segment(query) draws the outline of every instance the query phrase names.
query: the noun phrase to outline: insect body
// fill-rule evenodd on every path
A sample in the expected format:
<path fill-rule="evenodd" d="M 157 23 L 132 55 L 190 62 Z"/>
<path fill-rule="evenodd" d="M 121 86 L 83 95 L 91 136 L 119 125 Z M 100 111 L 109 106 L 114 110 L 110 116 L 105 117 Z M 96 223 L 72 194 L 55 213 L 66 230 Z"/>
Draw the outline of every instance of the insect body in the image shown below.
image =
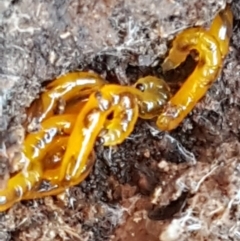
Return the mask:
<path fill-rule="evenodd" d="M 165 60 L 162 67 L 166 71 L 176 67 L 184 61 L 191 50 L 197 50 L 199 54 L 197 66 L 191 75 L 187 79 L 179 90 L 170 100 L 165 109 L 158 118 L 157 124 L 160 129 L 164 131 L 169 131 L 175 129 L 183 120 L 196 104 L 204 95 L 211 85 L 217 78 L 222 68 L 223 59 L 228 52 L 229 42 L 232 30 L 232 14 L 229 5 L 227 8 L 219 13 L 213 21 L 209 31 L 202 28 L 191 28 L 184 31 L 178 35 L 173 42 L 173 46 L 169 53 L 169 55 Z"/>
<path fill-rule="evenodd" d="M 139 79 L 133 86 L 124 86 L 109 84 L 98 75 L 88 72 L 73 72 L 58 78 L 46 86 L 46 91 L 41 94 L 40 98 L 35 101 L 27 111 L 29 123 L 35 117 L 41 126 L 38 132 L 28 134 L 23 144 L 24 169 L 10 177 L 7 183 L 6 188 L 0 191 L 0 211 L 4 211 L 20 200 L 44 197 L 48 195 L 55 195 L 62 192 L 67 188 L 77 184 L 84 180 L 90 172 L 95 160 L 94 145 L 98 137 L 102 138 L 104 146 L 110 146 L 120 144 L 131 134 L 138 118 L 147 119 L 157 118 L 157 125 L 160 130 L 167 131 L 176 128 L 204 95 L 221 71 L 223 60 L 227 53 L 232 29 L 232 15 L 229 6 L 216 16 L 209 30 L 204 29 L 200 27 L 188 29 L 177 35 L 168 56 L 162 66 L 165 71 L 175 68 L 184 61 L 191 50 L 197 50 L 199 54 L 195 69 L 175 95 L 171 96 L 171 91 L 167 84 L 161 79 L 151 76 Z M 39 190 L 39 186 L 43 181 L 48 181 L 51 185 L 50 190 Z"/>

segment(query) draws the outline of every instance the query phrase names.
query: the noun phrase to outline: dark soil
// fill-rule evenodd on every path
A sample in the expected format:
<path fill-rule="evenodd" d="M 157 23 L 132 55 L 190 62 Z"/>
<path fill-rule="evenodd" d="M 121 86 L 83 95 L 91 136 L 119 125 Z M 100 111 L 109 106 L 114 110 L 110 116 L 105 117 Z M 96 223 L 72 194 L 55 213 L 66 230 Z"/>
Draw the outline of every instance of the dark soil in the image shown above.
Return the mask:
<path fill-rule="evenodd" d="M 205 96 L 192 112 L 178 128 L 170 133 L 159 132 L 152 121 L 139 120 L 132 135 L 122 144 L 113 148 L 103 148 L 99 142 L 95 146 L 97 160 L 89 177 L 78 186 L 70 188 L 66 197 L 49 197 L 39 200 L 23 201 L 15 205 L 9 210 L 0 214 L 0 240 L 24 241 L 39 240 L 46 241 L 51 240 L 122 241 L 129 240 L 133 241 L 218 240 L 239 240 L 240 225 L 238 223 L 240 216 L 239 204 L 240 166 L 239 154 L 240 150 L 240 58 L 240 3 L 236 0 L 231 4 L 234 15 L 234 29 L 229 54 L 224 63 L 222 74 Z M 102 0 L 98 1 L 58 0 L 49 1 L 35 0 L 2 0 L 0 4 L 0 105 L 2 102 L 1 129 L 0 168 L 1 188 L 5 185 L 12 169 L 11 156 L 19 152 L 24 137 L 22 123 L 25 117 L 25 110 L 41 91 L 44 83 L 72 70 L 93 70 L 106 78 L 109 82 L 123 84 L 134 83 L 137 78 L 151 74 L 157 76 L 164 77 L 160 66 L 170 46 L 171 40 L 179 31 L 193 25 L 207 25 L 226 1 L 193 0 L 189 1 L 147 0 L 130 1 Z M 164 76 L 173 89 L 177 89 L 180 81 L 195 67 L 190 59 L 176 71 Z"/>

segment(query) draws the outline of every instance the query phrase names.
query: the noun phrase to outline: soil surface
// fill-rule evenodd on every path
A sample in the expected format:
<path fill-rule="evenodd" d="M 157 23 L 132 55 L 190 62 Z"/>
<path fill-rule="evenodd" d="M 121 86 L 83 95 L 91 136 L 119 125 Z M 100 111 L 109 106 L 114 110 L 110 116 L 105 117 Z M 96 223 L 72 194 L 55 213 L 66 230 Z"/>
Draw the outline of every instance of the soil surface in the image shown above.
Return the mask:
<path fill-rule="evenodd" d="M 91 174 L 80 185 L 70 188 L 65 196 L 51 197 L 36 200 L 19 202 L 7 211 L 0 214 L 0 240 L 25 241 L 71 240 L 75 241 L 142 241 L 155 241 L 240 240 L 239 208 L 240 192 L 240 67 L 240 2 L 236 0 L 231 3 L 234 16 L 234 27 L 229 53 L 224 62 L 222 73 L 205 96 L 177 129 L 169 133 L 158 131 L 153 121 L 139 120 L 132 135 L 122 144 L 113 148 L 104 148 L 100 143 L 96 143 L 95 148 L 97 159 Z M 140 77 L 150 74 L 165 78 L 173 89 L 190 73 L 194 66 L 191 59 L 174 72 L 163 76 L 160 66 L 170 47 L 171 41 L 178 32 L 186 28 L 197 25 L 203 25 L 207 27 L 218 11 L 223 8 L 228 0 L 139 0 L 135 1 L 113 0 L 53 0 L 49 1 L 37 0 L 1 0 L 0 5 L 0 123 L 0 185 L 3 189 L 16 163 L 12 162 L 13 156 L 19 153 L 24 137 L 23 121 L 26 117 L 25 110 L 42 91 L 44 83 L 51 80 L 64 73 L 75 70 L 92 70 L 100 74 L 110 82 L 125 85 L 133 83 Z"/>

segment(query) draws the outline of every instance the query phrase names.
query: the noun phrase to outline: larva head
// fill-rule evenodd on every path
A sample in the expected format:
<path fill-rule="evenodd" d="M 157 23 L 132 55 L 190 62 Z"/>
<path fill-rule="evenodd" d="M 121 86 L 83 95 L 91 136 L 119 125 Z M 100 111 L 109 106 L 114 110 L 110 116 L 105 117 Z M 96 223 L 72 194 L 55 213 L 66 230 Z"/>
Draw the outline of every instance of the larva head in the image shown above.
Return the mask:
<path fill-rule="evenodd" d="M 139 97 L 140 117 L 146 119 L 150 119 L 158 115 L 162 112 L 163 108 L 168 100 L 169 100 L 171 96 L 170 89 L 166 83 L 163 80 L 156 77 L 151 76 L 147 76 L 138 80 L 135 84 L 134 87 L 141 91 L 142 93 Z"/>
<path fill-rule="evenodd" d="M 209 30 L 209 31 L 216 39 L 218 41 L 220 50 L 223 58 L 225 57 L 229 50 L 229 42 L 232 35 L 233 23 L 233 15 L 231 9 L 229 5 L 227 5 L 226 8 L 219 12 L 213 20 L 213 21 Z"/>

